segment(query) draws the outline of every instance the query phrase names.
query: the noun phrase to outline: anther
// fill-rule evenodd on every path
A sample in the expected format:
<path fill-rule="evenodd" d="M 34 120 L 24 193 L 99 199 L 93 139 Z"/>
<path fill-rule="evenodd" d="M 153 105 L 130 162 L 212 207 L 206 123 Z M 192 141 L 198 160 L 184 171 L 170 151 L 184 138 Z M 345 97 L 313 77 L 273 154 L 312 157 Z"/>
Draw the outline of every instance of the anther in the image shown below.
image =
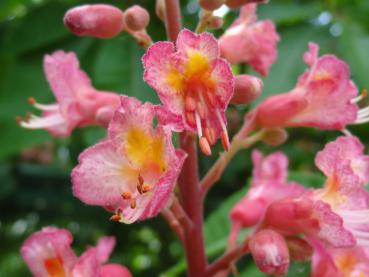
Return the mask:
<path fill-rule="evenodd" d="M 37 101 L 36 100 L 34 97 L 29 97 L 28 99 L 28 103 L 31 105 L 35 105 Z"/>
<path fill-rule="evenodd" d="M 133 198 L 130 204 L 131 209 L 135 209 L 137 204 L 136 205 L 136 200 L 134 199 Z"/>
<path fill-rule="evenodd" d="M 132 198 L 132 193 L 127 191 L 125 192 L 123 192 L 122 195 L 121 195 L 124 200 L 127 200 Z"/>
<path fill-rule="evenodd" d="M 216 141 L 215 136 L 215 132 L 213 128 L 211 127 L 207 127 L 206 129 L 205 127 L 204 133 L 206 138 L 211 145 L 213 145 Z"/>
<path fill-rule="evenodd" d="M 120 221 L 121 220 L 121 216 L 117 214 L 116 214 L 110 217 L 111 222 L 112 221 Z"/>
<path fill-rule="evenodd" d="M 144 181 L 143 177 L 139 174 L 138 176 L 138 180 L 140 185 L 143 185 Z"/>
<path fill-rule="evenodd" d="M 142 193 L 145 193 L 151 190 L 152 188 L 153 187 L 147 184 L 144 184 L 142 187 Z"/>
<path fill-rule="evenodd" d="M 228 133 L 224 131 L 222 131 L 221 136 L 221 141 L 223 146 L 226 151 L 229 151 L 230 147 L 229 136 L 228 138 Z"/>
<path fill-rule="evenodd" d="M 185 99 L 185 107 L 186 111 L 191 111 L 191 112 L 195 110 L 196 108 L 196 102 L 194 98 L 189 96 L 188 95 Z"/>
<path fill-rule="evenodd" d="M 15 121 L 16 119 L 17 124 L 21 124 L 21 123 L 23 120 L 24 119 L 20 116 L 16 116 Z"/>
<path fill-rule="evenodd" d="M 185 112 L 185 114 L 187 122 L 190 126 L 194 127 L 196 126 L 196 122 L 195 115 L 193 112 Z"/>
<path fill-rule="evenodd" d="M 212 154 L 210 146 L 208 140 L 207 141 L 206 137 L 202 136 L 199 141 L 200 148 L 202 152 L 206 155 L 210 155 Z"/>
<path fill-rule="evenodd" d="M 142 184 L 138 184 L 137 187 L 137 191 L 140 193 L 138 194 L 142 194 L 143 193 L 142 188 Z"/>

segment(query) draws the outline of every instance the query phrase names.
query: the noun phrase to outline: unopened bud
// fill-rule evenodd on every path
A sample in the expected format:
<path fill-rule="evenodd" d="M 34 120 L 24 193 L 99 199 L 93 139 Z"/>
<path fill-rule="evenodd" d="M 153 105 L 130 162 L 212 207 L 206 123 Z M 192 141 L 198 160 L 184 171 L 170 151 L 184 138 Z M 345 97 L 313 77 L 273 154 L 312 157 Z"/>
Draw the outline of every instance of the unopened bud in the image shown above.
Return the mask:
<path fill-rule="evenodd" d="M 224 19 L 218 16 L 212 16 L 209 20 L 208 24 L 208 28 L 211 29 L 215 30 L 220 29 L 223 25 L 224 21 L 222 20 Z"/>
<path fill-rule="evenodd" d="M 126 10 L 124 13 L 124 22 L 125 28 L 126 28 L 131 31 L 140 31 L 145 29 L 148 25 L 150 20 L 150 16 L 146 9 L 145 9 L 138 5 L 134 5 Z"/>
<path fill-rule="evenodd" d="M 165 0 L 156 0 L 155 11 L 156 15 L 164 22 L 165 20 L 165 12 L 166 8 L 165 4 Z"/>
<path fill-rule="evenodd" d="M 266 144 L 272 146 L 277 146 L 282 144 L 287 140 L 288 136 L 288 134 L 286 130 L 281 128 L 272 128 L 270 129 L 265 129 L 263 134 L 262 141 Z"/>
<path fill-rule="evenodd" d="M 265 229 L 258 232 L 252 237 L 249 243 L 249 248 L 255 262 L 259 269 L 263 272 L 268 274 L 277 276 L 286 274 L 288 270 L 289 262 L 289 253 L 287 245 L 285 239 L 278 233 L 274 231 L 269 229 Z"/>
<path fill-rule="evenodd" d="M 232 105 L 233 104 L 247 104 L 253 101 L 259 97 L 261 93 L 263 88 L 263 84 L 262 80 L 256 77 L 250 75 L 242 74 L 244 75 L 239 75 L 235 76 L 235 85 L 234 94 L 231 100 Z"/>
<path fill-rule="evenodd" d="M 95 117 L 97 123 L 106 128 L 107 128 L 114 114 L 115 110 L 114 108 L 107 106 L 109 107 L 103 107 L 97 110 Z"/>
<path fill-rule="evenodd" d="M 225 0 L 199 0 L 199 5 L 204 9 L 211 11 L 215 10 L 222 6 L 224 4 Z"/>
<path fill-rule="evenodd" d="M 231 8 L 235 9 L 247 4 L 254 3 L 267 3 L 270 1 L 268 0 L 225 0 L 225 4 Z"/>
<path fill-rule="evenodd" d="M 81 36 L 91 36 L 99 38 L 112 38 L 118 35 L 122 31 L 123 27 L 123 12 L 119 9 L 115 7 L 110 5 L 100 4 L 94 5 L 85 5 L 76 7 L 71 9 L 65 14 L 64 19 L 64 24 L 70 31 L 76 35 Z"/>
<path fill-rule="evenodd" d="M 287 237 L 286 240 L 291 258 L 292 260 L 301 261 L 306 261 L 310 260 L 313 253 L 313 249 L 311 245 L 305 241 L 305 240 L 298 237 Z"/>

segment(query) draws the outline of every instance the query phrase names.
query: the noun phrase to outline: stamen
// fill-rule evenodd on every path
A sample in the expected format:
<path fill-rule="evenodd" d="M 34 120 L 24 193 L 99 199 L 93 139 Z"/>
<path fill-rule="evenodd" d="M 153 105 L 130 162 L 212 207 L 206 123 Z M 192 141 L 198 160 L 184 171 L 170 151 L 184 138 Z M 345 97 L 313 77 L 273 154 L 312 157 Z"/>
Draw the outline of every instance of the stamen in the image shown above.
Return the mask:
<path fill-rule="evenodd" d="M 142 185 L 140 184 L 137 185 L 137 192 L 138 190 L 139 194 L 142 194 L 143 193 L 142 189 Z"/>
<path fill-rule="evenodd" d="M 130 204 L 131 209 L 135 209 L 137 205 L 136 202 L 135 198 L 134 200 L 133 198 Z"/>
<path fill-rule="evenodd" d="M 369 117 L 363 117 L 365 118 L 360 118 L 353 122 L 352 125 L 364 124 L 365 123 L 369 122 Z"/>
<path fill-rule="evenodd" d="M 206 155 L 208 155 L 208 156 L 212 154 L 210 146 L 208 140 L 207 141 L 206 137 L 202 136 L 199 141 L 200 148 L 202 152 Z"/>
<path fill-rule="evenodd" d="M 350 100 L 352 101 L 349 101 L 353 104 L 355 104 L 362 100 L 363 99 L 367 96 L 367 90 L 365 89 L 363 89 L 360 95 Z"/>
<path fill-rule="evenodd" d="M 132 198 L 132 193 L 128 191 L 124 192 L 123 191 L 122 195 L 121 195 L 124 200 L 127 200 Z"/>
<path fill-rule="evenodd" d="M 352 134 L 348 129 L 344 129 L 342 130 L 341 130 L 344 135 L 347 136 L 352 136 Z"/>
<path fill-rule="evenodd" d="M 204 103 L 200 101 L 197 104 L 197 111 L 201 119 L 206 119 L 208 115 L 208 111 L 205 103 Z"/>
<path fill-rule="evenodd" d="M 152 186 L 148 185 L 149 184 L 144 184 L 142 187 L 142 193 L 146 193 L 152 189 Z"/>
<path fill-rule="evenodd" d="M 112 221 L 120 221 L 121 220 L 121 216 L 117 214 L 116 214 L 110 217 L 111 222 Z"/>
<path fill-rule="evenodd" d="M 20 122 L 20 126 L 25 127 L 23 128 L 35 129 L 52 127 L 58 125 L 65 123 L 65 119 L 59 114 L 55 114 L 50 116 L 44 117 L 37 117 L 33 115 L 26 115 L 26 117 L 24 121 Z"/>
<path fill-rule="evenodd" d="M 187 122 L 190 126 L 194 127 L 196 126 L 196 122 L 195 115 L 193 112 L 185 112 L 185 114 Z"/>
<path fill-rule="evenodd" d="M 20 126 L 20 124 L 23 120 L 24 119 L 20 116 L 16 116 L 16 120 L 17 124 L 19 124 Z"/>
<path fill-rule="evenodd" d="M 358 111 L 358 117 L 361 117 L 359 118 L 363 117 L 367 115 L 369 115 L 369 106 L 364 108 L 363 108 Z"/>
<path fill-rule="evenodd" d="M 185 107 L 186 111 L 190 111 L 193 112 L 196 108 L 196 102 L 194 98 L 190 96 L 187 96 L 185 99 Z"/>
<path fill-rule="evenodd" d="M 144 180 L 142 176 L 139 174 L 138 177 L 138 181 L 140 185 L 143 185 L 144 184 Z"/>
<path fill-rule="evenodd" d="M 215 136 L 215 132 L 213 128 L 211 127 L 206 127 L 204 132 L 205 134 L 205 136 L 210 144 L 212 145 L 215 144 L 216 141 Z"/>
<path fill-rule="evenodd" d="M 200 117 L 198 113 L 195 113 L 196 125 L 199 138 L 201 138 L 203 136 L 201 122 Z"/>
<path fill-rule="evenodd" d="M 37 103 L 36 99 L 33 97 L 29 97 L 28 99 L 28 103 L 38 109 L 44 111 L 57 111 L 59 109 L 59 105 L 57 104 L 50 104 L 48 105 Z"/>
<path fill-rule="evenodd" d="M 218 109 L 216 112 L 218 119 L 219 122 L 223 131 L 222 131 L 221 135 L 221 139 L 222 143 L 223 146 L 226 151 L 229 151 L 230 146 L 228 133 L 224 122 L 222 117 Z"/>

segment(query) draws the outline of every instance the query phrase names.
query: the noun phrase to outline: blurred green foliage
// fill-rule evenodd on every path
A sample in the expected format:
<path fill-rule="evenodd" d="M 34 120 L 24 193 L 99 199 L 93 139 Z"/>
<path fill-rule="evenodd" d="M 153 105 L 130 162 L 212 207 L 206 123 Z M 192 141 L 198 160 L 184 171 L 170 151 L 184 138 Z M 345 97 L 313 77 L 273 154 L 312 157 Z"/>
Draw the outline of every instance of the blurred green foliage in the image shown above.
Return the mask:
<path fill-rule="evenodd" d="M 104 136 L 104 130 L 93 128 L 77 131 L 67 140 L 53 139 L 45 132 L 23 130 L 16 125 L 14 116 L 21 115 L 30 110 L 26 100 L 30 96 L 36 97 L 40 102 L 52 102 L 53 98 L 43 74 L 42 65 L 43 55 L 59 49 L 76 52 L 83 68 L 91 77 L 97 88 L 135 96 L 144 101 L 158 102 L 156 95 L 142 80 L 142 67 L 140 59 L 144 51 L 125 33 L 111 40 L 75 37 L 63 27 L 62 18 L 66 10 L 73 6 L 98 1 L 72 0 L 0 0 L 0 227 L 0 276 L 30 276 L 19 255 L 19 248 L 26 237 L 43 226 L 53 225 L 70 229 L 75 238 L 74 247 L 79 254 L 88 244 L 93 245 L 101 235 L 115 235 L 119 241 L 110 261 L 127 264 L 135 276 L 155 276 L 165 272 L 167 276 L 183 276 L 185 267 L 182 250 L 179 243 L 160 217 L 149 221 L 128 226 L 108 221 L 109 214 L 97 207 L 86 206 L 72 196 L 69 175 L 81 151 Z M 270 18 L 276 22 L 281 38 L 278 48 L 279 57 L 265 81 L 265 88 L 262 97 L 290 90 L 305 67 L 301 57 L 310 40 L 319 43 L 322 53 L 333 53 L 344 59 L 350 64 L 353 78 L 359 88 L 369 88 L 369 2 L 365 0 L 294 0 L 272 0 L 270 4 L 260 6 L 258 14 L 263 19 Z M 229 229 L 228 212 L 231 206 L 244 194 L 251 167 L 249 150 L 238 154 L 231 163 L 221 180 L 209 195 L 206 205 L 206 238 L 207 250 L 211 259 L 223 251 Z M 277 149 L 286 152 L 290 159 L 290 166 L 294 173 L 289 177 L 307 186 L 318 185 L 323 181 L 313 165 L 314 154 L 328 141 L 337 136 L 336 132 L 323 132 L 311 129 L 289 130 L 290 141 Z M 154 1 L 109 1 L 100 1 L 110 3 L 123 9 L 134 4 L 140 4 L 149 10 L 152 18 L 149 31 L 155 40 L 165 40 L 165 29 L 154 13 Z M 182 1 L 184 26 L 192 29 L 196 25 L 198 8 L 196 1 Z M 248 257 L 239 262 L 240 276 L 262 276 Z M 229 112 L 231 134 L 240 124 L 242 113 L 250 107 L 231 108 Z M 310 268 L 305 264 L 293 264 L 289 276 L 307 276 Z M 366 144 L 368 132 L 366 126 L 351 128 Z M 217 155 L 213 154 L 213 158 L 201 158 L 201 173 L 211 166 Z M 225 28 L 230 24 L 238 12 L 232 11 L 225 16 Z M 256 146 L 267 153 L 275 150 L 260 144 Z"/>

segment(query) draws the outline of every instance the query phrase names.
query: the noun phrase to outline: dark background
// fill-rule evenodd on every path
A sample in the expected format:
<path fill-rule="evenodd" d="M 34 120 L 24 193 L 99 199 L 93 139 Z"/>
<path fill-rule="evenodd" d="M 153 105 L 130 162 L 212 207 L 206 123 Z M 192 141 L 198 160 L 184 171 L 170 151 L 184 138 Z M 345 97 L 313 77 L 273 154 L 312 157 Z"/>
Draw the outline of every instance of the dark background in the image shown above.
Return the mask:
<path fill-rule="evenodd" d="M 70 229 L 75 239 L 73 246 L 79 255 L 87 245 L 94 245 L 99 237 L 105 235 L 116 235 L 118 242 L 110 261 L 127 265 L 135 276 L 157 276 L 166 272 L 165 276 L 182 276 L 184 271 L 183 254 L 180 244 L 160 217 L 131 225 L 116 224 L 109 221 L 109 214 L 99 207 L 86 206 L 72 196 L 69 175 L 81 151 L 104 136 L 104 130 L 93 128 L 75 131 L 69 139 L 55 139 L 43 131 L 30 131 L 19 128 L 15 122 L 15 117 L 32 110 L 26 99 L 31 96 L 44 103 L 53 102 L 53 97 L 43 74 L 42 61 L 44 54 L 60 49 L 77 52 L 82 67 L 89 75 L 98 89 L 109 90 L 137 97 L 142 100 L 158 103 L 157 95 L 142 81 L 142 67 L 140 59 L 144 52 L 125 32 L 113 40 L 75 37 L 66 30 L 62 23 L 63 14 L 73 6 L 97 1 L 59 0 L 0 0 L 0 276 L 28 276 L 29 272 L 19 255 L 19 248 L 27 236 L 45 226 L 52 225 Z M 278 46 L 279 58 L 272 68 L 269 76 L 264 79 L 265 87 L 261 98 L 292 89 L 305 67 L 301 57 L 310 40 L 320 44 L 322 53 L 333 53 L 350 63 L 353 79 L 360 89 L 369 87 L 369 2 L 364 0 L 291 1 L 285 0 L 272 0 L 269 5 L 260 5 L 258 13 L 261 19 L 269 18 L 275 21 L 281 40 Z M 223 251 L 229 229 L 228 210 L 245 191 L 251 168 L 250 151 L 242 151 L 230 164 L 221 180 L 211 192 L 206 202 L 206 246 L 210 257 L 214 258 Z M 314 154 L 323 147 L 324 143 L 335 138 L 339 132 L 324 132 L 312 129 L 291 129 L 289 141 L 280 147 L 290 158 L 291 178 L 309 186 L 321 185 L 324 180 L 313 164 Z M 140 1 L 100 1 L 125 9 L 134 4 L 139 4 L 150 10 L 151 22 L 148 32 L 156 40 L 165 40 L 165 29 L 154 14 L 154 0 Z M 195 1 L 181 1 L 185 27 L 192 29 L 196 26 L 198 7 Z M 242 114 L 251 107 L 229 107 L 229 132 L 234 133 L 242 121 Z M 248 257 L 239 262 L 240 276 L 261 276 Z M 308 264 L 293 264 L 289 276 L 307 276 L 309 272 Z M 349 129 L 367 144 L 368 125 Z M 214 153 L 211 158 L 201 157 L 201 173 L 205 173 L 218 155 Z M 237 14 L 237 10 L 226 15 L 224 28 L 228 27 Z M 257 148 L 269 153 L 275 149 L 258 143 Z M 235 72 L 253 72 L 244 67 L 234 67 Z M 223 31 L 215 31 L 216 36 L 220 35 Z M 219 146 L 213 153 L 221 151 Z"/>

